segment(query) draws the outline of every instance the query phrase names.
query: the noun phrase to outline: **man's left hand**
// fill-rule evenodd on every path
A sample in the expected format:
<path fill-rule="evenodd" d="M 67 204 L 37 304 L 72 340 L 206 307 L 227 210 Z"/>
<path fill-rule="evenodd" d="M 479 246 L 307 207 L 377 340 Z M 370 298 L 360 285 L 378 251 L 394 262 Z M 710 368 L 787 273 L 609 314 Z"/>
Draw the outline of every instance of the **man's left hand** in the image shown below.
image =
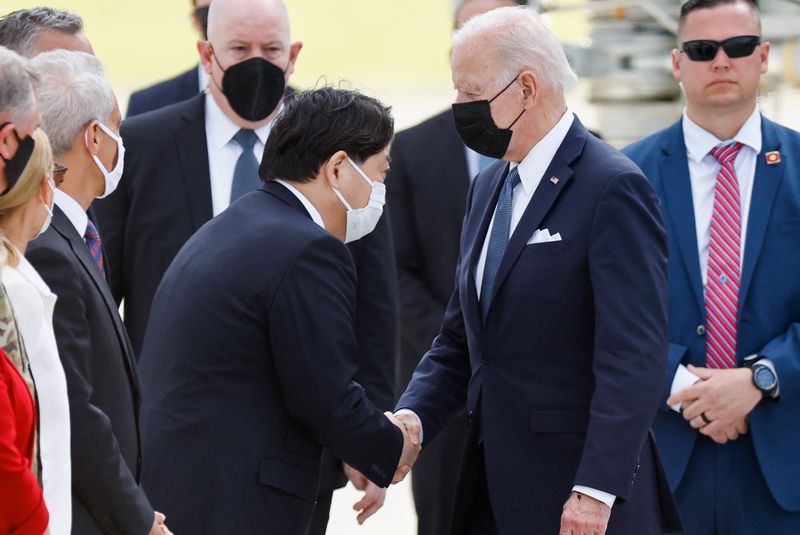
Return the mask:
<path fill-rule="evenodd" d="M 386 494 L 386 489 L 379 487 L 370 481 L 360 472 L 344 463 L 344 471 L 349 480 L 357 490 L 364 491 L 364 496 L 357 502 L 353 505 L 353 509 L 358 512 L 357 520 L 360 525 L 382 507 L 384 503 Z"/>
<path fill-rule="evenodd" d="M 578 493 L 573 491 L 563 508 L 559 535 L 605 535 L 612 508 L 602 502 L 584 494 Z"/>
<path fill-rule="evenodd" d="M 718 443 L 723 444 L 729 440 L 733 440 L 747 431 L 746 418 L 761 400 L 763 396 L 753 383 L 751 370 L 747 368 L 721 369 L 699 368 L 689 365 L 689 370 L 699 377 L 701 381 L 672 395 L 667 401 L 668 404 L 682 403 L 682 414 L 685 420 L 702 434 L 708 436 Z"/>

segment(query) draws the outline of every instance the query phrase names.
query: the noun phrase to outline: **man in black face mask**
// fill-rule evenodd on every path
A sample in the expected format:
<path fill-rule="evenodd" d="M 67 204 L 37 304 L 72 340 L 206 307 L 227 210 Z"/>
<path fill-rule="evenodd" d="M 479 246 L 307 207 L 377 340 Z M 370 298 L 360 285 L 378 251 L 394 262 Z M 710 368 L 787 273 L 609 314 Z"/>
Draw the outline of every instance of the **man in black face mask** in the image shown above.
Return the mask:
<path fill-rule="evenodd" d="M 206 92 L 193 98 L 125 121 L 120 131 L 126 148 L 124 173 L 118 189 L 107 198 L 94 203 L 110 273 L 109 281 L 117 303 L 124 299 L 125 321 L 136 354 L 141 349 L 155 291 L 172 259 L 195 231 L 242 195 L 261 186 L 257 172 L 271 124 L 280 107 L 280 101 L 302 45 L 290 39 L 287 9 L 281 0 L 214 0 L 209 10 L 208 41 L 199 44 L 202 65 L 209 78 Z M 397 343 L 396 275 L 387 218 L 382 216 L 372 234 L 348 244 L 358 275 L 356 333 L 359 340 L 359 371 L 356 379 L 364 386 L 370 399 L 383 410 L 391 409 L 394 401 L 394 355 Z M 346 482 L 341 463 L 326 456 L 320 488 L 320 518 L 314 518 L 324 532 L 331 492 Z M 371 494 L 365 504 L 382 503 L 382 491 L 351 472 L 352 477 Z"/>
<path fill-rule="evenodd" d="M 458 98 L 452 109 L 456 128 L 465 144 L 476 152 L 503 160 L 490 165 L 474 179 L 468 196 L 455 289 L 438 334 L 397 405 L 397 415 L 426 447 L 453 414 L 466 409 L 469 430 L 451 532 L 461 534 L 527 533 L 653 535 L 679 525 L 649 429 L 655 415 L 666 368 L 666 240 L 657 198 L 642 172 L 625 157 L 590 134 L 567 108 L 565 94 L 577 81 L 560 46 L 532 9 L 506 6 L 471 19 L 454 37 L 451 67 Z"/>

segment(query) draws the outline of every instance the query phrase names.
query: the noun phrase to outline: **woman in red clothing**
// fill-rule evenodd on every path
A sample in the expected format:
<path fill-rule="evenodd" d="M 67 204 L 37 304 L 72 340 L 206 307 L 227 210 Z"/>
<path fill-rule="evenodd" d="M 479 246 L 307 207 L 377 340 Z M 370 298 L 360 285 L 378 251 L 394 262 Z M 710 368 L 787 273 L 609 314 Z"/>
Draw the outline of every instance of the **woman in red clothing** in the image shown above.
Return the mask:
<path fill-rule="evenodd" d="M 49 518 L 41 489 L 31 469 L 32 461 L 35 424 L 35 406 L 29 390 L 21 375 L 2 349 L 0 349 L 0 534 L 19 535 L 38 535 L 49 533 L 47 529 Z"/>

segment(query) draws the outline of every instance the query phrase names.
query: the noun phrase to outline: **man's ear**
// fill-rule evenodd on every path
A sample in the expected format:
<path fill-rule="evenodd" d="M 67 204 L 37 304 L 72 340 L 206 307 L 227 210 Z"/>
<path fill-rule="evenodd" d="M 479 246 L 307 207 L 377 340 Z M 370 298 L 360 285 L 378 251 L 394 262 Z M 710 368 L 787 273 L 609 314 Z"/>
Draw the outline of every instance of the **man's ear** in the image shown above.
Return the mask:
<path fill-rule="evenodd" d="M 325 178 L 330 186 L 335 189 L 339 189 L 340 186 L 341 170 L 344 163 L 347 159 L 347 152 L 340 150 L 333 154 L 323 165 L 323 171 Z"/>
<path fill-rule="evenodd" d="M 537 82 L 536 77 L 532 71 L 523 71 L 519 76 L 519 83 L 522 87 L 524 99 L 528 102 L 533 103 L 538 95 Z"/>
<path fill-rule="evenodd" d="M 285 70 L 285 77 L 287 78 L 293 74 L 297 58 L 301 50 L 303 45 L 301 41 L 296 41 L 290 45 L 290 49 L 289 62 Z"/>
<path fill-rule="evenodd" d="M 84 139 L 79 141 L 84 141 L 88 151 L 93 155 L 98 155 L 99 149 L 98 134 L 100 130 L 99 123 L 97 120 L 93 120 L 77 135 L 84 136 Z"/>
<path fill-rule="evenodd" d="M 14 133 L 15 126 L 9 122 L 0 129 L 0 155 L 5 159 L 10 159 L 16 152 L 18 145 L 18 141 L 15 136 Z"/>
<path fill-rule="evenodd" d="M 211 74 L 211 63 L 216 60 L 212 57 L 213 52 L 210 42 L 203 40 L 198 40 L 196 43 L 196 47 L 199 54 L 201 64 L 205 72 L 210 76 Z"/>

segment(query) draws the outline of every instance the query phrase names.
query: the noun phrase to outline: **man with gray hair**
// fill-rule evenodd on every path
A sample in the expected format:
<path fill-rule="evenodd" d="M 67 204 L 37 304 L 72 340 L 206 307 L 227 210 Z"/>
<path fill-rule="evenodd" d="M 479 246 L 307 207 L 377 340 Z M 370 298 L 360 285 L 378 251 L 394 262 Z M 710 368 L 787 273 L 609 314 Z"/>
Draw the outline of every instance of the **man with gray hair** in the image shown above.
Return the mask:
<path fill-rule="evenodd" d="M 650 431 L 665 374 L 667 345 L 666 302 L 667 244 L 657 198 L 645 177 L 628 159 L 590 134 L 567 107 L 565 93 L 577 82 L 560 45 L 532 9 L 507 6 L 470 19 L 454 37 L 451 65 L 458 101 L 452 106 L 456 128 L 466 145 L 480 154 L 504 160 L 490 165 L 475 178 L 468 195 L 455 288 L 440 331 L 397 405 L 397 414 L 424 445 L 434 438 L 452 415 L 466 406 L 469 431 L 451 532 L 461 534 L 526 533 L 572 535 L 652 535 L 680 527 Z"/>
<path fill-rule="evenodd" d="M 84 52 L 94 54 L 91 45 L 83 32 L 83 20 L 79 16 L 64 10 L 46 7 L 34 7 L 15 11 L 0 18 L 0 45 L 11 49 L 26 57 L 31 58 L 40 53 L 52 50 L 63 49 Z"/>
<path fill-rule="evenodd" d="M 118 132 L 121 117 L 115 96 L 105 77 L 99 60 L 87 53 L 58 50 L 36 56 L 31 63 L 40 78 L 40 100 L 42 108 L 42 127 L 50 139 L 56 161 L 67 169 L 55 197 L 51 227 L 29 245 L 26 256 L 58 297 L 53 320 L 58 349 L 67 380 L 70 407 L 72 470 L 73 533 L 88 534 L 127 533 L 139 535 L 158 535 L 169 532 L 164 525 L 164 516 L 154 511 L 138 482 L 142 462 L 138 427 L 139 385 L 130 343 L 107 284 L 98 231 L 86 213 L 94 199 L 110 194 L 118 182 L 123 168 L 124 150 Z"/>

